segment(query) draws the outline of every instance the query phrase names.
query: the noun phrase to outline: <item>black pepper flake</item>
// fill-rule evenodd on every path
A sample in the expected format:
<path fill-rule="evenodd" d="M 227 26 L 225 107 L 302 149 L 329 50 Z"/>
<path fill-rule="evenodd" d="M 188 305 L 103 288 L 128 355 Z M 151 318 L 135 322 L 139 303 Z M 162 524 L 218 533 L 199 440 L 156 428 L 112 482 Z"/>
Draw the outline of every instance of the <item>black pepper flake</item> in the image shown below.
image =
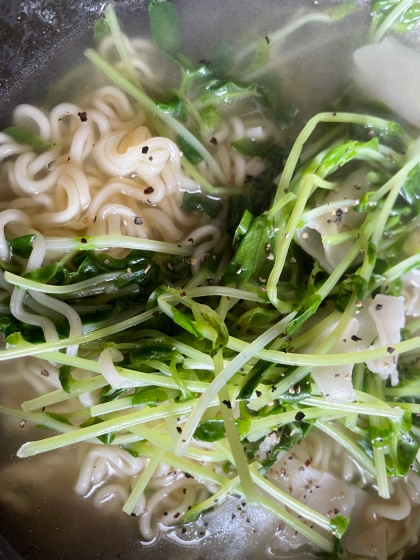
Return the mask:
<path fill-rule="evenodd" d="M 178 426 L 177 428 L 176 428 L 179 434 L 183 433 L 182 432 L 182 428 Z"/>
<path fill-rule="evenodd" d="M 149 150 L 149 147 L 147 146 L 143 146 L 142 148 L 142 152 L 143 154 L 147 154 Z"/>
<path fill-rule="evenodd" d="M 163 512 L 163 515 L 166 516 L 168 515 L 168 512 L 164 511 L 166 512 Z"/>
<path fill-rule="evenodd" d="M 181 293 L 180 296 L 181 297 L 183 298 L 187 296 L 185 295 L 187 295 L 185 291 Z"/>
<path fill-rule="evenodd" d="M 374 309 L 378 311 L 383 309 L 383 305 L 382 304 L 378 304 L 374 307 L 376 308 Z"/>
<path fill-rule="evenodd" d="M 335 111 L 333 114 L 334 118 L 337 114 Z"/>
<path fill-rule="evenodd" d="M 185 495 L 187 491 L 187 489 L 185 488 L 183 488 L 183 494 Z"/>
<path fill-rule="evenodd" d="M 194 239 L 193 241 L 193 238 L 189 238 L 188 241 L 189 242 L 193 243 Z"/>
<path fill-rule="evenodd" d="M 236 514 L 232 513 L 232 520 L 236 518 Z"/>
<path fill-rule="evenodd" d="M 178 511 L 175 515 L 174 513 L 174 519 L 178 519 L 181 515 L 180 511 L 179 513 Z"/>
<path fill-rule="evenodd" d="M 270 40 L 268 36 L 265 36 L 266 43 L 269 44 L 270 42 Z"/>
<path fill-rule="evenodd" d="M 186 527 L 183 527 L 181 532 L 184 534 L 185 534 L 187 530 Z"/>
<path fill-rule="evenodd" d="M 87 243 L 87 239 L 83 237 L 81 239 L 81 243 L 86 244 Z"/>
<path fill-rule="evenodd" d="M 352 340 L 356 342 L 361 340 L 363 339 L 355 335 L 352 335 L 351 337 L 351 341 Z"/>
<path fill-rule="evenodd" d="M 262 395 L 262 392 L 257 390 L 256 392 L 256 396 L 259 397 Z"/>
<path fill-rule="evenodd" d="M 185 473 L 185 477 L 190 479 L 194 478 L 191 474 L 187 473 Z"/>
<path fill-rule="evenodd" d="M 154 311 L 153 314 L 154 317 L 158 317 L 160 314 L 160 312 L 158 311 Z"/>
<path fill-rule="evenodd" d="M 232 409 L 232 405 L 230 400 L 224 400 L 222 401 L 224 405 L 225 404 L 227 408 Z"/>
<path fill-rule="evenodd" d="M 387 349 L 387 353 L 390 354 L 392 354 L 395 350 L 396 349 L 392 347 L 388 347 Z"/>
<path fill-rule="evenodd" d="M 147 194 L 152 194 L 154 192 L 154 188 L 151 186 L 150 186 L 145 189 L 144 190 L 144 194 L 149 195 Z"/>
<path fill-rule="evenodd" d="M 210 143 L 216 146 L 217 146 L 218 142 L 216 138 L 214 137 L 213 136 L 210 140 Z"/>
<path fill-rule="evenodd" d="M 300 411 L 296 413 L 295 418 L 296 421 L 301 421 L 305 418 L 305 414 L 301 411 Z"/>
<path fill-rule="evenodd" d="M 131 516 L 136 517 L 137 517 L 137 514 L 133 512 L 132 511 Z"/>
<path fill-rule="evenodd" d="M 78 115 L 82 123 L 87 122 L 88 118 L 87 120 L 87 113 L 85 112 L 79 112 Z"/>
<path fill-rule="evenodd" d="M 199 534 L 201 535 L 199 536 L 204 536 L 205 534 L 204 530 L 203 532 L 202 530 Z"/>
<path fill-rule="evenodd" d="M 134 224 L 137 225 L 142 225 L 143 223 L 143 221 L 141 217 L 137 216 L 134 219 Z"/>
<path fill-rule="evenodd" d="M 153 157 L 151 156 L 150 155 L 148 159 L 150 160 L 148 161 L 153 161 Z"/>
<path fill-rule="evenodd" d="M 49 372 L 47 370 L 43 369 L 42 371 L 41 369 L 41 375 L 45 377 L 49 377 Z"/>

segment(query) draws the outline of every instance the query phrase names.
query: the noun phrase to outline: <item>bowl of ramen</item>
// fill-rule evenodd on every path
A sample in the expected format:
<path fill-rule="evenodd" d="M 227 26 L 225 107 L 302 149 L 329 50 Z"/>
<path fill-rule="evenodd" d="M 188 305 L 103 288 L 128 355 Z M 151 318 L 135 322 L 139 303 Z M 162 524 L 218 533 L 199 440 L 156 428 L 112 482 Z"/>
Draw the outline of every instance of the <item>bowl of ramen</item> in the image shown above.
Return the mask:
<path fill-rule="evenodd" d="M 397 560 L 418 558 L 420 521 L 420 136 L 420 91 L 419 2 L 412 0 L 337 1 L 267 0 L 259 6 L 249 0 L 150 0 L 142 2 L 25 2 L 3 8 L 0 132 L 0 438 L 0 559 L 90 560 L 94 559 L 251 560 L 263 558 Z"/>

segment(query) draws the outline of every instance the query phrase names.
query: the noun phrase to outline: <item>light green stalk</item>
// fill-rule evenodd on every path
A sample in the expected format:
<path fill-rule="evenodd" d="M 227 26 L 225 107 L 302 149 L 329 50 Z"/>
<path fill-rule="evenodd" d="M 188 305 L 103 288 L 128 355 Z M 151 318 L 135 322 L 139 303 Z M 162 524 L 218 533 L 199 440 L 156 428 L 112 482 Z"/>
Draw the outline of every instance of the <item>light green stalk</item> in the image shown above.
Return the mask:
<path fill-rule="evenodd" d="M 198 404 L 194 408 L 184 428 L 182 440 L 179 441 L 175 451 L 179 456 L 184 453 L 187 443 L 191 438 L 202 416 L 210 403 L 223 387 L 242 366 L 250 360 L 255 354 L 258 351 L 282 333 L 290 320 L 294 317 L 295 313 L 292 313 L 268 330 L 245 348 L 239 355 L 234 358 L 228 366 L 223 369 L 201 396 Z"/>
<path fill-rule="evenodd" d="M 161 461 L 166 449 L 157 447 L 149 461 L 145 469 L 137 481 L 129 497 L 122 508 L 124 512 L 130 515 L 135 508 L 137 503 L 150 481 Z"/>

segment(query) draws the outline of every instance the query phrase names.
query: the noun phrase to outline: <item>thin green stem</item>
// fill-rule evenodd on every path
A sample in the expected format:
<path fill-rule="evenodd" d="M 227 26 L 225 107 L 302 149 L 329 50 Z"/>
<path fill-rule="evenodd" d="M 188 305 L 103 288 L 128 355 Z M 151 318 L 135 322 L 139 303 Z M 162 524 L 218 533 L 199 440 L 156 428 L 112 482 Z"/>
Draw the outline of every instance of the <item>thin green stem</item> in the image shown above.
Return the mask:
<path fill-rule="evenodd" d="M 157 468 L 162 459 L 165 452 L 165 449 L 157 447 L 145 469 L 137 481 L 129 497 L 122 508 L 124 512 L 130 515 L 134 510 L 138 501 L 145 490 Z"/>

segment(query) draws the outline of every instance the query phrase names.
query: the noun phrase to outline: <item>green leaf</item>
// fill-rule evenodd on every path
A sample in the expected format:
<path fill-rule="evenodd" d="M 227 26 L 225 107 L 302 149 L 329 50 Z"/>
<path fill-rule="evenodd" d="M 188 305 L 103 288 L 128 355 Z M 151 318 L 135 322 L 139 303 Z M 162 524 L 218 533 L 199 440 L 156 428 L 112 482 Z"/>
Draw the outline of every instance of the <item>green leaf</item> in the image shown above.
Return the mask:
<path fill-rule="evenodd" d="M 221 41 L 215 45 L 209 63 L 209 67 L 214 74 L 220 79 L 227 78 L 233 66 L 234 62 L 234 54 L 233 49 L 229 43 L 225 41 Z"/>
<path fill-rule="evenodd" d="M 303 400 L 312 396 L 311 385 L 311 378 L 310 373 L 301 380 L 296 388 L 294 394 L 288 391 L 277 397 L 279 402 L 282 404 L 296 404 Z M 291 369 L 286 371 L 286 376 L 295 371 L 295 368 L 289 368 Z M 284 379 L 284 377 L 281 378 Z"/>
<path fill-rule="evenodd" d="M 275 463 L 280 452 L 285 450 L 289 450 L 297 444 L 301 442 L 303 438 L 307 435 L 312 427 L 312 424 L 304 422 L 299 422 L 297 423 L 293 422 L 286 425 L 284 428 L 279 441 L 273 448 L 268 458 L 262 461 L 261 460 L 262 468 L 259 469 L 260 474 L 265 475 L 271 467 Z"/>
<path fill-rule="evenodd" d="M 405 141 L 406 133 L 404 129 L 399 124 L 394 121 L 388 121 L 387 125 L 380 127 L 374 127 L 362 125 L 351 124 L 349 127 L 349 135 L 356 140 L 363 142 L 369 141 L 372 137 L 379 138 L 381 143 L 390 147 L 399 152 L 404 153 L 406 149 Z"/>
<path fill-rule="evenodd" d="M 155 262 L 146 262 L 132 268 L 128 268 L 127 271 L 123 272 L 114 280 L 114 284 L 119 288 L 123 288 L 136 283 L 140 286 L 144 287 L 156 284 L 160 275 L 160 271 L 159 267 Z"/>
<path fill-rule="evenodd" d="M 290 337 L 294 335 L 300 328 L 305 321 L 316 312 L 322 301 L 321 296 L 314 294 L 308 298 L 301 309 L 293 320 L 287 325 L 286 330 L 286 334 Z"/>
<path fill-rule="evenodd" d="M 335 305 L 336 309 L 342 313 L 345 311 L 353 293 L 351 281 L 347 279 L 339 284 L 338 291 L 336 298 Z"/>
<path fill-rule="evenodd" d="M 267 259 L 271 252 L 271 244 L 274 243 L 274 231 L 272 223 L 265 212 L 254 220 L 243 238 L 235 255 L 228 267 L 222 279 L 222 283 L 226 285 L 247 282 L 251 277 L 258 278 L 260 270 L 264 274 L 264 278 L 268 278 L 268 274 L 272 267 L 273 260 Z"/>
<path fill-rule="evenodd" d="M 45 342 L 45 339 L 43 331 L 40 327 L 30 325 L 26 323 L 16 320 L 16 325 L 10 324 L 10 329 L 16 328 L 14 332 L 10 332 L 6 339 L 7 344 L 16 346 L 22 344 L 28 343 L 33 344 L 41 343 Z"/>
<path fill-rule="evenodd" d="M 400 193 L 405 200 L 411 205 L 417 204 L 420 197 L 420 165 L 417 165 L 408 173 L 400 190 Z"/>
<path fill-rule="evenodd" d="M 352 278 L 352 282 L 354 289 L 354 291 L 356 296 L 359 300 L 363 300 L 367 292 L 368 288 L 368 283 L 364 278 L 359 275 L 354 275 Z M 376 257 L 376 248 L 374 248 L 374 253 Z M 369 247 L 368 249 L 368 254 L 369 252 Z"/>
<path fill-rule="evenodd" d="M 374 193 L 375 192 L 368 192 L 363 195 L 358 203 L 353 205 L 353 210 L 360 213 L 373 213 L 376 209 L 379 204 L 375 201 L 370 200 Z"/>
<path fill-rule="evenodd" d="M 220 115 L 217 109 L 213 105 L 209 105 L 202 110 L 201 114 L 201 118 L 203 122 L 203 134 L 209 134 L 215 131 L 220 129 L 221 125 L 221 120 Z"/>
<path fill-rule="evenodd" d="M 131 250 L 125 258 L 119 259 L 106 254 L 100 253 L 98 254 L 92 253 L 88 255 L 96 261 L 101 268 L 107 271 L 122 270 L 133 267 L 140 264 L 147 266 L 154 253 L 150 251 Z"/>
<path fill-rule="evenodd" d="M 0 314 L 0 332 L 4 334 L 5 338 L 10 337 L 8 336 L 20 331 L 20 326 L 18 320 L 14 318 L 14 316 L 10 314 Z"/>
<path fill-rule="evenodd" d="M 288 150 L 282 146 L 274 145 L 273 150 L 268 152 L 266 157 L 269 162 L 268 169 L 258 177 L 246 176 L 246 183 L 241 194 L 229 197 L 226 218 L 226 231 L 233 236 L 237 227 L 247 209 L 254 216 L 258 216 L 270 207 L 276 188 L 275 179 L 282 170 L 288 154 Z"/>
<path fill-rule="evenodd" d="M 165 0 L 149 0 L 148 8 L 150 20 L 150 24 L 153 38 L 157 46 L 166 54 L 170 56 L 175 56 L 179 49 L 178 16 L 176 8 L 172 3 Z"/>
<path fill-rule="evenodd" d="M 334 535 L 341 539 L 343 537 L 346 530 L 348 526 L 350 521 L 350 517 L 345 517 L 340 514 L 331 519 L 330 524 L 331 530 Z"/>
<path fill-rule="evenodd" d="M 419 448 L 419 443 L 410 430 L 412 423 L 412 415 L 410 411 L 405 411 L 401 419 L 396 421 L 389 420 L 393 428 L 390 447 L 390 454 L 385 457 L 389 475 L 392 476 L 402 477 L 406 476 L 410 469 L 410 465 L 414 462 Z"/>
<path fill-rule="evenodd" d="M 23 277 L 30 280 L 44 284 L 50 283 L 51 284 L 62 284 L 65 277 L 64 267 L 60 261 L 43 267 L 42 267 L 30 272 L 26 273 Z"/>
<path fill-rule="evenodd" d="M 44 413 L 44 414 L 57 421 L 66 425 L 68 425 L 73 427 L 72 423 L 64 416 L 54 412 L 50 412 L 48 411 Z"/>
<path fill-rule="evenodd" d="M 8 241 L 8 244 L 12 254 L 24 259 L 28 259 L 32 251 L 33 247 L 33 243 L 35 242 L 36 236 L 35 234 L 30 234 L 28 235 L 21 236 Z"/>
<path fill-rule="evenodd" d="M 265 65 L 268 61 L 270 53 L 270 42 L 265 38 L 258 42 L 257 48 L 255 50 L 250 64 L 246 70 L 247 73 L 251 73 L 257 70 Z"/>
<path fill-rule="evenodd" d="M 248 138 L 244 138 L 237 141 L 231 142 L 231 146 L 238 152 L 243 155 L 247 156 L 256 157 L 267 157 L 275 144 L 271 141 L 256 141 L 252 139 Z"/>
<path fill-rule="evenodd" d="M 238 248 L 242 240 L 250 228 L 255 218 L 249 210 L 245 210 L 241 219 L 235 231 L 232 245 L 235 250 Z"/>
<path fill-rule="evenodd" d="M 202 212 L 208 215 L 209 217 L 214 219 L 217 218 L 223 209 L 223 203 L 218 199 L 214 199 L 199 193 L 192 193 L 185 191 L 183 196 L 182 207 L 184 211 L 188 214 L 195 212 Z"/>
<path fill-rule="evenodd" d="M 419 26 L 420 20 L 420 2 L 413 2 L 412 3 L 403 14 L 400 19 L 399 22 L 394 25 L 394 29 L 396 33 L 401 34 L 405 34 L 415 29 Z"/>
<path fill-rule="evenodd" d="M 99 17 L 101 18 L 96 19 L 93 26 L 93 35 L 94 41 L 97 45 L 101 42 L 104 37 L 110 34 L 110 28 L 108 22 L 104 17 Z"/>
<path fill-rule="evenodd" d="M 112 443 L 116 437 L 116 433 L 114 432 L 110 432 L 96 437 L 98 438 L 101 442 L 107 445 Z M 97 417 L 93 417 L 82 423 L 80 426 L 82 428 L 88 427 L 100 424 L 104 422 L 103 418 Z"/>
<path fill-rule="evenodd" d="M 249 310 L 242 314 L 230 329 L 231 334 L 234 336 L 239 336 L 244 335 L 250 332 L 256 332 L 265 331 L 274 322 L 278 320 L 279 316 L 278 311 L 257 307 Z"/>
<path fill-rule="evenodd" d="M 174 322 L 193 335 L 199 339 L 203 338 L 202 334 L 198 331 L 196 327 L 194 322 L 185 314 L 177 310 L 173 307 L 172 309 L 173 313 L 173 318 Z"/>
<path fill-rule="evenodd" d="M 168 389 L 155 386 L 150 386 L 137 389 L 135 393 L 132 398 L 132 406 L 145 405 L 155 407 L 162 403 L 166 401 L 180 396 L 181 392 L 177 390 L 173 389 Z"/>
<path fill-rule="evenodd" d="M 101 390 L 100 395 L 100 403 L 104 403 L 111 402 L 120 398 L 124 396 L 128 391 L 129 390 L 124 388 L 120 389 L 114 389 L 109 385 L 108 385 Z"/>
<path fill-rule="evenodd" d="M 400 34 L 404 34 L 414 29 L 419 25 L 420 19 L 420 2 L 414 0 L 410 4 L 396 20 L 391 25 L 387 30 L 387 32 L 393 31 Z M 376 31 L 382 24 L 391 12 L 401 4 L 402 0 L 375 0 L 372 5 L 372 12 L 373 16 L 372 21 L 372 31 Z"/>
<path fill-rule="evenodd" d="M 64 391 L 68 393 L 71 393 L 71 387 L 72 381 L 74 381 L 73 377 L 71 375 L 72 367 L 68 365 L 64 365 L 60 367 L 59 372 L 59 380 Z"/>
<path fill-rule="evenodd" d="M 311 167 L 316 161 L 318 164 L 317 174 L 323 177 L 327 177 L 355 158 L 357 158 L 361 152 L 365 153 L 369 150 L 378 151 L 379 142 L 377 138 L 374 138 L 368 142 L 347 141 L 344 143 L 329 150 L 324 154 L 317 156 L 314 161 L 309 164 Z M 322 158 L 320 162 L 318 162 L 318 158 Z"/>
<path fill-rule="evenodd" d="M 329 8 L 327 8 L 324 12 L 330 16 L 332 22 L 336 22 L 346 17 L 352 13 L 358 10 L 357 4 L 357 0 L 348 0 L 339 5 Z"/>
<path fill-rule="evenodd" d="M 200 86 L 199 91 L 198 101 L 204 104 L 209 104 L 228 103 L 249 97 L 259 97 L 257 86 L 255 83 L 248 85 L 241 86 L 233 82 L 220 80 L 212 80 Z"/>
<path fill-rule="evenodd" d="M 295 124 L 299 111 L 297 107 L 290 105 L 282 91 L 282 87 L 281 80 L 278 73 L 272 72 L 271 73 L 267 73 L 258 79 L 258 91 L 261 97 L 260 100 L 262 104 L 266 107 L 273 121 L 283 130 L 287 130 Z"/>
<path fill-rule="evenodd" d="M 156 101 L 156 105 L 164 112 L 171 115 L 175 118 L 182 122 L 186 122 L 188 117 L 186 106 L 185 102 L 176 95 L 173 95 L 168 102 L 164 102 Z"/>
<path fill-rule="evenodd" d="M 215 418 L 206 420 L 200 422 L 194 434 L 194 438 L 200 441 L 211 442 L 218 441 L 226 438 L 225 428 L 223 419 Z"/>
<path fill-rule="evenodd" d="M 181 151 L 188 161 L 194 165 L 196 165 L 203 161 L 203 156 L 186 140 L 180 135 L 177 135 L 177 142 L 179 147 Z"/>
<path fill-rule="evenodd" d="M 246 378 L 247 380 L 245 384 L 238 395 L 238 399 L 250 399 L 255 390 L 259 384 L 261 380 L 268 372 L 272 370 L 275 364 L 261 360 L 259 360 L 252 368 L 248 374 Z"/>
<path fill-rule="evenodd" d="M 38 135 L 23 128 L 18 126 L 12 126 L 4 129 L 1 131 L 11 137 L 12 139 L 20 144 L 28 145 L 36 150 L 45 150 L 53 148 L 60 148 L 61 146 L 53 143 L 44 141 Z"/>

